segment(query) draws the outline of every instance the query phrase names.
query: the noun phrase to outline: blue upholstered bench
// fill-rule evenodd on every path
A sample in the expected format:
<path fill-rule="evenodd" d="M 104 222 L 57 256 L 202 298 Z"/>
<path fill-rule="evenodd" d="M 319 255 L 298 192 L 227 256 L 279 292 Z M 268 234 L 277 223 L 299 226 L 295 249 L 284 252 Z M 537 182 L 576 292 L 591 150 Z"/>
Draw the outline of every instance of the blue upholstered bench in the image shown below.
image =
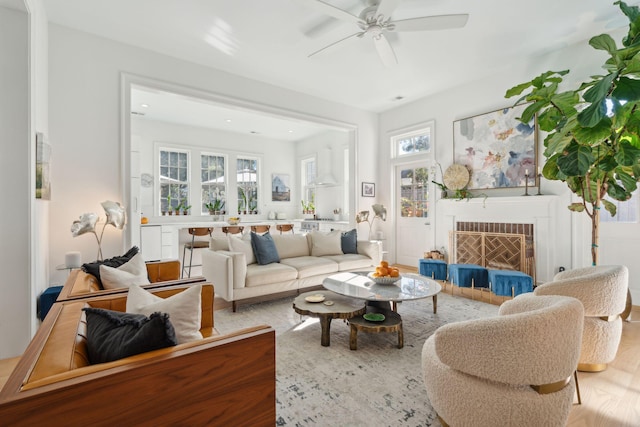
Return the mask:
<path fill-rule="evenodd" d="M 512 296 L 514 297 L 522 293 L 531 292 L 533 291 L 533 281 L 532 277 L 520 271 L 500 270 L 488 270 L 488 279 L 491 284 L 492 292 L 497 295 L 504 296 Z"/>
<path fill-rule="evenodd" d="M 436 280 L 447 280 L 447 264 L 444 260 L 430 259 L 419 259 L 419 272 L 421 275 L 429 277 Z"/>
<path fill-rule="evenodd" d="M 454 284 L 460 287 L 472 287 L 472 282 L 474 287 L 488 287 L 489 282 L 488 279 L 488 272 L 486 268 L 475 264 L 449 264 L 449 281 Z"/>

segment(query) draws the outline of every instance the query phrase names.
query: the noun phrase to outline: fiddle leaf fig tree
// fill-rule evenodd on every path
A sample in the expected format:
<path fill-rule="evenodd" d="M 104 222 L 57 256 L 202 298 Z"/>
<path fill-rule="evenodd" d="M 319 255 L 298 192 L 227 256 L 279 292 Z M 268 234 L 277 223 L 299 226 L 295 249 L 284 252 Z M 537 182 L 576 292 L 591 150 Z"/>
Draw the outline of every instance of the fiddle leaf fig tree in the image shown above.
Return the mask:
<path fill-rule="evenodd" d="M 586 212 L 592 222 L 592 243 L 591 252 L 593 265 L 597 265 L 598 255 L 600 208 L 604 207 L 612 216 L 616 214 L 616 206 L 606 198 L 622 201 L 630 199 L 640 180 L 640 8 L 616 1 L 621 10 L 629 20 L 628 34 L 622 39 L 622 47 L 618 47 L 610 35 L 604 34 L 591 38 L 589 44 L 595 49 L 604 51 L 610 56 L 603 65 L 604 74 L 593 76 L 574 90 L 560 91 L 560 85 L 569 70 L 545 72 L 532 80 L 509 89 L 506 93 L 507 98 L 521 95 L 516 104 L 524 102 L 530 103 L 519 119 L 527 124 L 537 113 L 539 129 L 548 133 L 544 141 L 546 161 L 541 174 L 547 179 L 563 181 L 583 201 L 569 205 L 569 209 L 576 212 Z"/>

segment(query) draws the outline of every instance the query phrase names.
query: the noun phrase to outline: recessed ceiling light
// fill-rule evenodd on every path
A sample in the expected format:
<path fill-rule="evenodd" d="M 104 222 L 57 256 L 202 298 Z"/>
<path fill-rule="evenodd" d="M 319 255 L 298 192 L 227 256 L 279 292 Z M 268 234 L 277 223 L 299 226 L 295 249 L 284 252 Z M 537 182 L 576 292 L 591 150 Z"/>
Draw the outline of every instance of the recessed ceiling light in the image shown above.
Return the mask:
<path fill-rule="evenodd" d="M 259 134 L 259 132 L 255 131 L 250 131 L 251 134 Z"/>
<path fill-rule="evenodd" d="M 395 97 L 394 100 L 396 101 L 403 100 L 404 98 L 404 96 L 399 95 Z"/>
<path fill-rule="evenodd" d="M 232 120 L 230 119 L 226 119 L 227 124 L 228 123 L 232 122 Z"/>
<path fill-rule="evenodd" d="M 288 133 L 292 133 L 295 131 L 292 130 L 288 130 Z"/>
<path fill-rule="evenodd" d="M 146 108 L 150 107 L 149 106 L 148 104 L 143 104 L 145 103 L 141 104 L 141 107 Z"/>

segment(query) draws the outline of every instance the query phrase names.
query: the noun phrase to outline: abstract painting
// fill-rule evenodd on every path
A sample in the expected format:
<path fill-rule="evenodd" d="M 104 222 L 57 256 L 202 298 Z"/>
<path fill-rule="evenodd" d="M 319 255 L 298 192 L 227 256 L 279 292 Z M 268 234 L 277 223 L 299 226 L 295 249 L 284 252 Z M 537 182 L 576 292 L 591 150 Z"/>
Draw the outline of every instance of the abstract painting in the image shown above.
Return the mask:
<path fill-rule="evenodd" d="M 529 176 L 529 186 L 535 186 L 537 178 L 537 136 L 535 122 L 535 118 L 528 124 L 521 123 L 518 119 L 528 104 L 515 106 L 455 121 L 453 125 L 454 135 L 454 163 L 466 165 L 472 174 L 467 189 L 482 189 L 520 187 L 525 187 L 525 176 Z"/>

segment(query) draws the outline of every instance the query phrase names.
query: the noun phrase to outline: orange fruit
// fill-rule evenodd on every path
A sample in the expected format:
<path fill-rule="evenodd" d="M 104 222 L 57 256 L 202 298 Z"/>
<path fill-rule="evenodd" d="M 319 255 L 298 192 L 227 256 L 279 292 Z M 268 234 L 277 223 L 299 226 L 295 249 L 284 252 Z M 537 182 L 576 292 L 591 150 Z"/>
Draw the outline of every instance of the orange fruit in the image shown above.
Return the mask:
<path fill-rule="evenodd" d="M 393 277 L 398 277 L 399 275 L 399 270 L 396 268 L 390 270 L 390 276 Z"/>
<path fill-rule="evenodd" d="M 389 267 L 388 261 L 384 261 L 384 260 L 380 262 L 380 266 L 385 268 Z"/>

